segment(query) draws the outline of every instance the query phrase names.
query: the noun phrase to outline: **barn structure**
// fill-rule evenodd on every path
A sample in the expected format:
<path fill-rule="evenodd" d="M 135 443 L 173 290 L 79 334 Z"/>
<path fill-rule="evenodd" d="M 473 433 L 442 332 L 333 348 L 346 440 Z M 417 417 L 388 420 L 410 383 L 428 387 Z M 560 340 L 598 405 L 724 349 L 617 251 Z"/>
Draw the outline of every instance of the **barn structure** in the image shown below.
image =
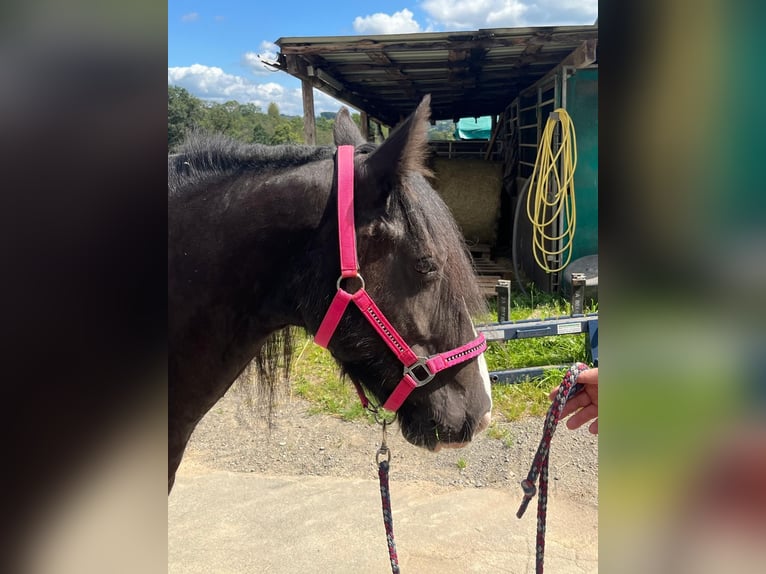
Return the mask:
<path fill-rule="evenodd" d="M 302 80 L 305 141 L 315 143 L 313 88 L 318 89 L 360 111 L 363 135 L 373 142 L 413 111 L 424 95 L 431 94 L 432 121 L 490 118 L 489 138 L 431 142 L 431 163 L 436 176 L 434 185 L 451 208 L 474 254 L 476 266 L 489 290 L 499 278 L 533 281 L 542 290 L 557 292 L 561 288 L 562 272 L 547 273 L 535 264 L 531 249 L 531 222 L 517 216 L 525 190 L 524 182 L 531 176 L 547 118 L 555 108 L 566 108 L 576 128 L 578 161 L 575 176 L 577 223 L 572 258 L 597 254 L 598 143 L 597 132 L 598 69 L 597 54 L 598 23 L 583 26 L 483 29 L 474 31 L 365 36 L 310 37 L 284 37 L 275 41 L 280 50 L 275 66 Z"/>

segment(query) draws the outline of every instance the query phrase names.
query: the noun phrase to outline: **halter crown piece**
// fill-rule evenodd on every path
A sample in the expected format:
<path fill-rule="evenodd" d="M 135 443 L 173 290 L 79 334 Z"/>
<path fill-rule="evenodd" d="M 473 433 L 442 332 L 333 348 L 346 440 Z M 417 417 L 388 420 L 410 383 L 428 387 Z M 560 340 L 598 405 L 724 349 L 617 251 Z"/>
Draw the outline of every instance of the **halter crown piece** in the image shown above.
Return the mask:
<path fill-rule="evenodd" d="M 353 302 L 403 365 L 403 377 L 382 407 L 390 411 L 397 411 L 414 389 L 430 382 L 438 372 L 477 357 L 486 350 L 486 340 L 482 333 L 466 344 L 453 350 L 425 357 L 417 356 L 392 325 L 366 292 L 364 280 L 359 273 L 356 249 L 353 188 L 354 184 L 354 146 L 339 146 L 337 151 L 338 171 L 338 213 L 341 274 L 337 283 L 337 291 L 314 338 L 317 344 L 326 349 L 349 303 Z M 360 286 L 353 294 L 342 289 L 343 279 L 356 279 Z M 363 405 L 367 407 L 368 401 L 358 384 L 357 390 Z"/>

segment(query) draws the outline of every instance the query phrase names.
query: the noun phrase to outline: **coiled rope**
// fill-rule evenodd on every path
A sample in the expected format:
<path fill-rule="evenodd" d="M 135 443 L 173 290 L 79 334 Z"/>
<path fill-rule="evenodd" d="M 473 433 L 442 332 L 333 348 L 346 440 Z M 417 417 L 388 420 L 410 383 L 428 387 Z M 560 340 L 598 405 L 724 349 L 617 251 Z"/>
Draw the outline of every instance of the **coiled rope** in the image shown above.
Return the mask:
<path fill-rule="evenodd" d="M 537 155 L 527 194 L 527 215 L 533 227 L 533 255 L 538 265 L 549 274 L 563 270 L 569 262 L 571 258 L 576 225 L 576 212 L 574 176 L 577 161 L 576 138 L 573 122 L 564 108 L 558 108 L 549 116 L 539 144 Z M 561 143 L 554 153 L 553 144 L 556 125 L 561 122 Z M 546 229 L 555 226 L 556 221 L 562 221 L 562 228 L 558 234 L 554 231 L 549 235 Z M 557 249 L 546 246 L 547 241 L 557 246 L 560 240 L 562 245 Z M 557 260 L 562 260 L 560 264 L 553 266 Z M 559 171 L 559 161 L 561 157 L 561 171 Z"/>

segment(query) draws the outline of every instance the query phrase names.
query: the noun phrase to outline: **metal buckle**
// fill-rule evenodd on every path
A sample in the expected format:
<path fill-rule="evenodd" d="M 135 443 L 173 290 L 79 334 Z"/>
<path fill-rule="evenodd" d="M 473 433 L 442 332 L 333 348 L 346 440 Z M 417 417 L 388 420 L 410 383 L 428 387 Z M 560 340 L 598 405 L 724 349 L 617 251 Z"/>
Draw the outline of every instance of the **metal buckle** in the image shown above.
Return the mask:
<path fill-rule="evenodd" d="M 435 377 L 436 373 L 431 372 L 426 363 L 427 363 L 428 357 L 418 357 L 416 362 L 409 366 L 404 366 L 404 375 L 410 375 L 411 378 L 416 381 L 417 387 L 421 387 L 431 381 Z M 425 377 L 421 378 L 414 370 L 418 368 L 421 368 L 421 376 L 425 371 Z"/>

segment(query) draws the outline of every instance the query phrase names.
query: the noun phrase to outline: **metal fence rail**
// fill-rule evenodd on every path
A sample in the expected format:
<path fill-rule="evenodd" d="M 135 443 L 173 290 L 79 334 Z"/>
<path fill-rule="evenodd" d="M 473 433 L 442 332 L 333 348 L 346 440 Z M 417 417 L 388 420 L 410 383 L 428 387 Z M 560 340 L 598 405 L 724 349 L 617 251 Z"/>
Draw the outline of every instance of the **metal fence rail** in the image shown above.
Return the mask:
<path fill-rule="evenodd" d="M 594 365 L 598 366 L 598 313 L 577 315 L 563 316 L 539 320 L 531 320 L 509 321 L 477 325 L 477 330 L 485 335 L 487 341 L 499 341 L 563 335 L 582 334 L 586 335 L 586 344 L 587 350 Z M 531 367 L 489 372 L 492 383 L 517 383 L 527 379 L 542 375 L 544 371 L 554 368 L 562 368 L 570 365 L 551 365 L 547 366 Z"/>

